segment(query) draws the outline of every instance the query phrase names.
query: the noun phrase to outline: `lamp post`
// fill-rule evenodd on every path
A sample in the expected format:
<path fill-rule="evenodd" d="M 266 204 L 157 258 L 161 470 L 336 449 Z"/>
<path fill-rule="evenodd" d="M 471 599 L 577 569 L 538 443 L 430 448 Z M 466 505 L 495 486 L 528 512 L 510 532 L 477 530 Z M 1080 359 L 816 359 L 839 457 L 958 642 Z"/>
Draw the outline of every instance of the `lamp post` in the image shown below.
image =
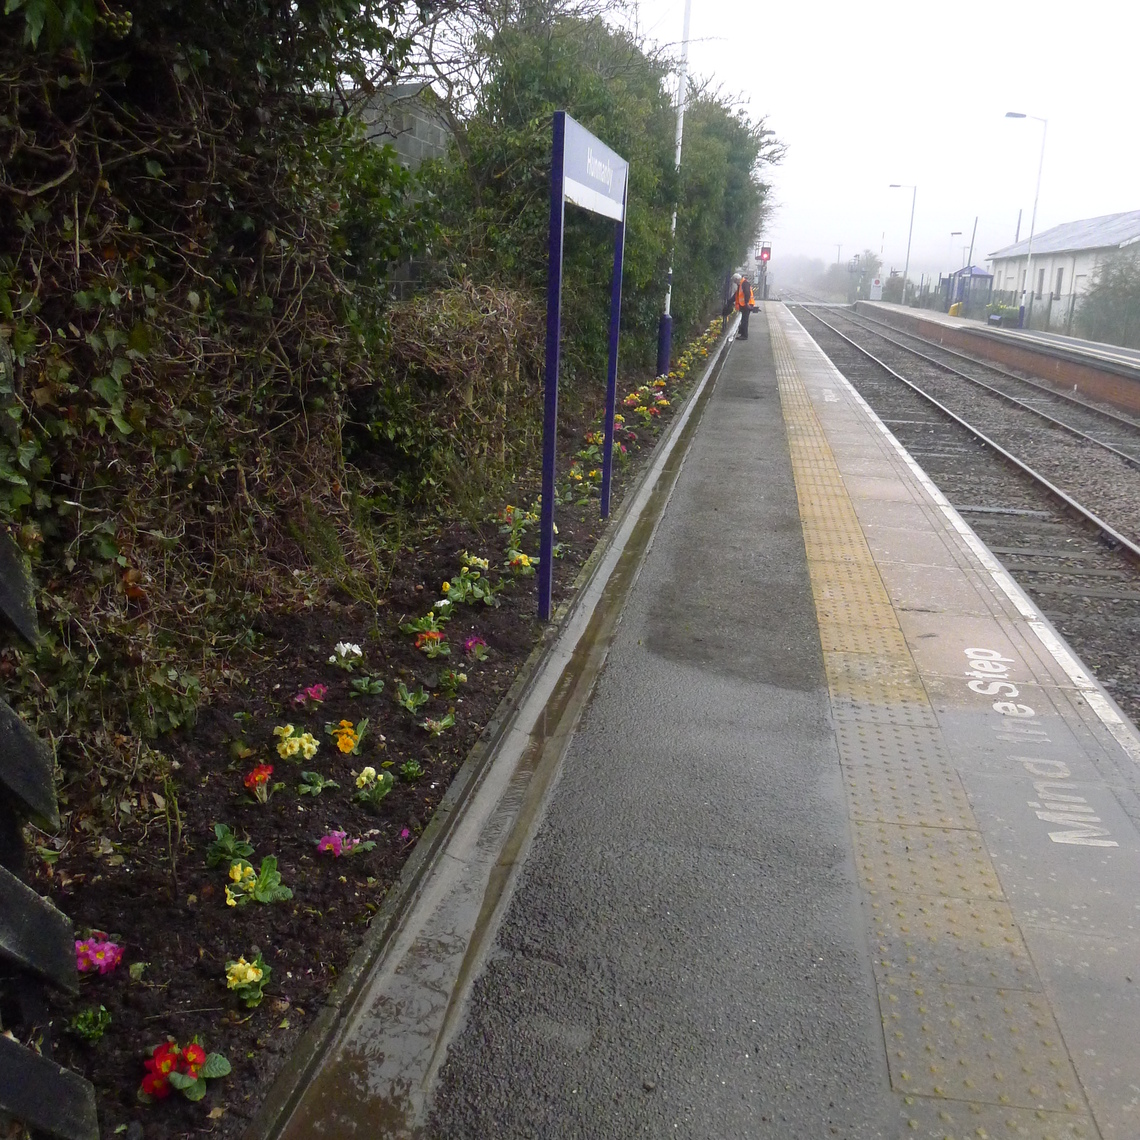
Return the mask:
<path fill-rule="evenodd" d="M 1047 132 L 1047 119 L 1032 115 L 1012 111 L 1006 113 L 1005 118 L 1018 119 L 1031 118 L 1043 124 L 1040 156 L 1027 252 L 1027 265 L 1019 311 L 1019 328 L 1025 328 L 1027 313 L 1027 295 L 1032 296 L 1032 257 L 1036 215 L 1038 203 Z M 1031 301 L 1028 309 L 1031 316 Z"/>
<path fill-rule="evenodd" d="M 906 184 L 890 184 L 890 188 L 912 188 L 912 206 L 908 236 L 908 244 L 903 278 L 901 303 L 905 305 L 907 280 L 909 268 L 909 258 L 910 254 L 917 189 L 916 185 Z"/>
<path fill-rule="evenodd" d="M 676 205 L 672 214 L 670 248 L 670 259 L 664 307 L 659 323 L 657 362 L 657 375 L 668 374 L 671 355 L 671 299 L 677 218 Z M 678 83 L 676 136 L 675 141 L 675 169 L 680 175 L 685 105 L 691 6 L 691 0 L 685 0 L 681 62 Z"/>

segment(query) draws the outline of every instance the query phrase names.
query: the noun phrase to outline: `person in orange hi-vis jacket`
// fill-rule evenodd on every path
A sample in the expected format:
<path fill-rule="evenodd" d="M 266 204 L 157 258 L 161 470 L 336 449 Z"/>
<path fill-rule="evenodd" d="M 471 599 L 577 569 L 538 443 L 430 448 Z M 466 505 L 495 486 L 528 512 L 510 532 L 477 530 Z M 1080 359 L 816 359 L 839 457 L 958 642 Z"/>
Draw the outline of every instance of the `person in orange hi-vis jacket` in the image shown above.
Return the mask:
<path fill-rule="evenodd" d="M 735 297 L 735 308 L 741 315 L 740 324 L 737 336 L 738 340 L 746 340 L 748 336 L 748 326 L 750 313 L 756 307 L 752 288 L 746 276 L 741 278 Z"/>

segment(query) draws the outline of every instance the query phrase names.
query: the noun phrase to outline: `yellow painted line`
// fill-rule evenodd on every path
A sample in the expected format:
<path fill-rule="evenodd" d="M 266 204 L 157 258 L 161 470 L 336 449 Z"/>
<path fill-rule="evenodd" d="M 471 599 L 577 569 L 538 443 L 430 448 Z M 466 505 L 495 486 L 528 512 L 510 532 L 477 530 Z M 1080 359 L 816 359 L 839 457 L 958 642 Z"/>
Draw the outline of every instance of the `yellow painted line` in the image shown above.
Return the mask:
<path fill-rule="evenodd" d="M 938 722 L 858 519 L 837 463 L 791 353 L 777 306 L 768 306 L 769 325 L 851 821 L 856 867 L 871 919 L 874 970 L 892 1088 L 900 1095 L 910 1135 L 949 1138 L 1018 1136 L 1038 1140 L 1099 1136 L 1038 975 L 1035 971 L 939 729 Z"/>

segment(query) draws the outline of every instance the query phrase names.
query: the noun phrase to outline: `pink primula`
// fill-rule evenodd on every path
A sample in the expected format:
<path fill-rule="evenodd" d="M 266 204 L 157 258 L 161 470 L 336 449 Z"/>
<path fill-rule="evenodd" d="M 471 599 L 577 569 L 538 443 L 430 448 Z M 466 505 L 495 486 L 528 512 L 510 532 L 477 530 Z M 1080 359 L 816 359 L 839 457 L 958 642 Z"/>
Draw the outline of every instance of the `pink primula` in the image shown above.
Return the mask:
<path fill-rule="evenodd" d="M 306 687 L 292 698 L 294 704 L 301 706 L 309 704 L 321 704 L 327 696 L 327 686 L 319 682 Z"/>
<path fill-rule="evenodd" d="M 317 845 L 319 852 L 331 851 L 335 858 L 349 853 L 363 841 L 357 838 L 350 838 L 345 831 L 332 831 L 320 838 Z"/>
<path fill-rule="evenodd" d="M 96 971 L 101 974 L 106 974 L 115 968 L 121 961 L 124 949 L 113 941 L 93 939 L 76 940 L 75 945 L 77 970 L 81 973 Z"/>

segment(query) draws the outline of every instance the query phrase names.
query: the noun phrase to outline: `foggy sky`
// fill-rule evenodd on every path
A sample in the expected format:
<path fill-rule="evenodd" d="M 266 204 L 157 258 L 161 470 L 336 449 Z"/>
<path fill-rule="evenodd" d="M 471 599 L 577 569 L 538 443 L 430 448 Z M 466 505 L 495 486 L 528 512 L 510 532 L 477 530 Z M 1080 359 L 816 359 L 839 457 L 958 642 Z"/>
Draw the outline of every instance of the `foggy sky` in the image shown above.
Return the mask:
<path fill-rule="evenodd" d="M 1027 238 L 1043 133 L 1040 122 L 1003 118 L 1008 109 L 1049 119 L 1036 232 L 1075 219 L 1140 208 L 1140 148 L 1137 144 L 1140 86 L 1135 82 L 1140 6 L 1094 0 L 1085 3 L 973 6 L 958 11 L 913 0 L 880 0 L 875 4 L 791 2 L 735 5 L 692 0 L 690 70 L 743 97 L 752 116 L 762 116 L 789 149 L 783 164 L 771 172 L 776 207 L 765 237 L 773 246 L 773 273 L 778 277 L 780 254 L 799 254 L 835 262 L 839 242 L 843 261 L 864 248 L 882 250 L 885 268 L 903 269 L 911 207 L 910 189 L 888 190 L 889 183 L 917 183 L 911 274 L 944 272 L 961 267 L 977 215 L 974 263 L 1014 240 L 1019 208 L 1024 211 L 1020 237 Z M 642 33 L 659 44 L 680 45 L 684 0 L 642 0 L 637 19 Z"/>

